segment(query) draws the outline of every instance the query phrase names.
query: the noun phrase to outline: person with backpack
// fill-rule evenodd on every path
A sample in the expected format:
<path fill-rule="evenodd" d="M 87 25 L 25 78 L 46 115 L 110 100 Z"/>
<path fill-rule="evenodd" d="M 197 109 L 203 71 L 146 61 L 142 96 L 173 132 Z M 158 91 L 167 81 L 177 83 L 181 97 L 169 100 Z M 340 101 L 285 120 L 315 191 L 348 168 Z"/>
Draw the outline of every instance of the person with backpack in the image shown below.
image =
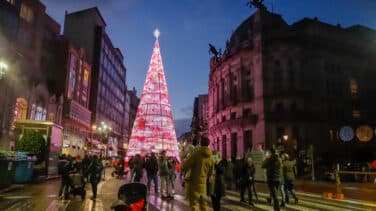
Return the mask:
<path fill-rule="evenodd" d="M 90 173 L 90 181 L 92 188 L 93 195 L 92 200 L 96 200 L 97 194 L 97 186 L 101 179 L 103 167 L 102 162 L 99 160 L 97 155 L 95 155 L 94 154 L 93 159 L 88 169 L 89 175 Z"/>
<path fill-rule="evenodd" d="M 148 191 L 152 190 L 151 189 L 151 181 L 155 182 L 154 183 L 154 187 L 155 193 L 158 193 L 158 163 L 157 158 L 154 152 L 152 152 L 150 158 L 146 159 L 144 166 L 145 169 L 147 173 L 147 183 Z"/>

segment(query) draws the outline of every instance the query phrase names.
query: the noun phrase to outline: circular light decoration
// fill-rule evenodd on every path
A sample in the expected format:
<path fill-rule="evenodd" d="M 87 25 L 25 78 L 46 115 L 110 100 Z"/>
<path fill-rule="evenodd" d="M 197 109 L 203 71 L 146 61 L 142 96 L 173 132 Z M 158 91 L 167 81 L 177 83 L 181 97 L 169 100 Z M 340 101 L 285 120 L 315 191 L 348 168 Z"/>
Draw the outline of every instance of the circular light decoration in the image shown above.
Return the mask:
<path fill-rule="evenodd" d="M 367 142 L 371 140 L 373 137 L 373 129 L 370 127 L 366 125 L 362 125 L 364 126 L 359 126 L 356 130 L 356 135 L 359 140 L 359 141 L 363 142 Z"/>
<path fill-rule="evenodd" d="M 340 134 L 340 139 L 343 141 L 351 141 L 354 137 L 354 131 L 351 127 L 347 126 L 345 126 L 341 128 L 340 131 L 339 136 Z"/>

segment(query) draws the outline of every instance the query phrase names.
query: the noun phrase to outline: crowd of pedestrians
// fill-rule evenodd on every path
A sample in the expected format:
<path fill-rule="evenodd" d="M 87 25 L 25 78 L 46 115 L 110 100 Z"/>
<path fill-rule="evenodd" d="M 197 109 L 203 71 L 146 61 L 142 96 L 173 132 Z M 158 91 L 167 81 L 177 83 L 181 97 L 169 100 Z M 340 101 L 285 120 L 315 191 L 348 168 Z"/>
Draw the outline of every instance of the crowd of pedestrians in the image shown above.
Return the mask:
<path fill-rule="evenodd" d="M 166 151 L 162 151 L 158 154 L 151 152 L 143 157 L 139 154 L 129 158 L 128 163 L 123 158 L 115 159 L 112 164 L 115 169 L 113 173 L 123 178 L 123 175 L 129 173 L 129 182 L 141 182 L 146 171 L 147 189 L 150 193 L 153 189 L 155 194 L 160 196 L 162 200 L 174 200 L 176 170 L 180 168 L 180 178 L 185 189 L 185 194 L 186 198 L 189 203 L 189 210 L 196 211 L 203 211 L 208 210 L 208 198 L 210 198 L 214 211 L 220 211 L 221 200 L 226 194 L 226 190 L 231 189 L 239 190 L 240 201 L 254 207 L 256 202 L 258 202 L 257 193 L 255 186 L 255 180 L 256 170 L 251 151 L 250 149 L 245 152 L 243 158 L 240 158 L 228 160 L 216 151 L 212 151 L 209 147 L 209 139 L 202 136 L 200 140 L 194 140 L 192 144 L 186 145 L 181 152 L 181 164 L 176 158 L 167 156 Z M 289 195 L 290 193 L 295 203 L 299 202 L 294 189 L 295 171 L 295 161 L 290 159 L 288 154 L 284 151 L 277 153 L 274 147 L 266 152 L 266 155 L 261 167 L 265 169 L 266 181 L 270 193 L 267 202 L 273 204 L 274 210 L 279 210 L 291 201 Z M 85 156 L 82 160 L 68 156 L 62 155 L 59 162 L 59 174 L 61 174 L 61 186 L 59 192 L 60 198 L 63 198 L 66 190 L 69 190 L 69 175 L 73 173 L 79 173 L 83 176 L 84 180 L 91 183 L 92 191 L 92 199 L 95 200 L 97 196 L 97 188 L 98 184 L 105 175 L 104 167 L 107 162 L 96 155 L 90 156 Z M 125 170 L 129 166 L 129 172 Z M 279 201 L 279 193 L 281 200 Z"/>
<path fill-rule="evenodd" d="M 104 167 L 102 163 L 103 158 L 99 159 L 97 155 L 90 156 L 86 156 L 81 160 L 79 156 L 75 158 L 70 156 L 71 155 L 65 156 L 64 154 L 60 156 L 58 166 L 58 172 L 61 177 L 61 183 L 59 191 L 59 199 L 67 198 L 71 189 L 73 185 L 70 175 L 77 174 L 81 175 L 83 183 L 90 182 L 91 184 L 93 194 L 92 199 L 95 200 L 97 196 L 97 188 L 98 184 L 101 180 L 102 176 L 104 173 Z"/>

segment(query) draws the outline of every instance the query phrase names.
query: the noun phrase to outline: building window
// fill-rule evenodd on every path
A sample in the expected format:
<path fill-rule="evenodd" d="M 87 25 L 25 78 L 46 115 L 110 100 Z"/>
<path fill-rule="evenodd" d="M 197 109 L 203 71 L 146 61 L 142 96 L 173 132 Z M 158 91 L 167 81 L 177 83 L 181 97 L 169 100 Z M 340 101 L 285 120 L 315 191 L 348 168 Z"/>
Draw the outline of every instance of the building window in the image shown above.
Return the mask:
<path fill-rule="evenodd" d="M 236 119 L 236 112 L 231 112 L 231 116 L 230 114 L 231 121 L 232 120 Z"/>
<path fill-rule="evenodd" d="M 274 92 L 280 91 L 282 87 L 282 73 L 280 65 L 280 61 L 276 60 L 278 61 L 275 61 L 274 65 L 273 78 L 273 84 Z"/>
<path fill-rule="evenodd" d="M 231 157 L 237 157 L 237 133 L 231 133 Z"/>
<path fill-rule="evenodd" d="M 280 139 L 280 141 L 282 141 L 281 138 L 284 136 L 286 131 L 285 132 L 285 128 L 281 127 L 278 127 L 276 130 L 277 139 Z"/>
<path fill-rule="evenodd" d="M 20 16 L 21 18 L 30 23 L 33 21 L 34 16 L 33 12 L 31 8 L 25 4 L 23 4 L 21 5 Z"/>
<path fill-rule="evenodd" d="M 350 88 L 351 96 L 357 96 L 358 92 L 358 84 L 356 80 L 354 79 L 350 79 Z"/>
<path fill-rule="evenodd" d="M 15 5 L 15 0 L 6 0 L 7 2 L 13 5 Z"/>
<path fill-rule="evenodd" d="M 222 157 L 226 159 L 227 159 L 227 144 L 226 135 L 222 135 Z"/>
<path fill-rule="evenodd" d="M 36 105 L 34 104 L 32 104 L 30 115 L 30 119 L 33 119 L 31 120 L 35 119 L 36 111 Z"/>
<path fill-rule="evenodd" d="M 358 110 L 353 110 L 352 113 L 353 119 L 359 119 L 360 117 L 360 111 Z"/>
<path fill-rule="evenodd" d="M 74 97 L 74 93 L 76 82 L 76 71 L 77 61 L 76 57 L 72 54 L 70 56 L 69 76 L 68 92 L 67 94 L 70 99 Z"/>
<path fill-rule="evenodd" d="M 222 116 L 222 122 L 226 121 L 226 116 Z"/>
<path fill-rule="evenodd" d="M 249 108 L 245 109 L 243 111 L 243 117 L 247 117 L 251 116 L 251 109 Z"/>
<path fill-rule="evenodd" d="M 245 152 L 248 149 L 252 149 L 253 145 L 252 140 L 252 131 L 250 130 L 246 130 L 245 132 L 244 130 L 243 139 L 243 145 Z"/>
<path fill-rule="evenodd" d="M 56 118 L 54 113 L 52 112 L 51 111 L 48 115 L 48 121 L 55 122 L 55 120 Z"/>
<path fill-rule="evenodd" d="M 288 72 L 289 82 L 288 86 L 289 86 L 290 89 L 294 89 L 295 88 L 296 80 L 296 74 L 292 66 L 291 66 Z"/>
<path fill-rule="evenodd" d="M 298 107 L 296 102 L 293 102 L 291 105 L 291 111 L 294 112 L 298 110 Z"/>
<path fill-rule="evenodd" d="M 275 107 L 275 112 L 284 112 L 284 107 L 282 103 L 277 103 Z"/>

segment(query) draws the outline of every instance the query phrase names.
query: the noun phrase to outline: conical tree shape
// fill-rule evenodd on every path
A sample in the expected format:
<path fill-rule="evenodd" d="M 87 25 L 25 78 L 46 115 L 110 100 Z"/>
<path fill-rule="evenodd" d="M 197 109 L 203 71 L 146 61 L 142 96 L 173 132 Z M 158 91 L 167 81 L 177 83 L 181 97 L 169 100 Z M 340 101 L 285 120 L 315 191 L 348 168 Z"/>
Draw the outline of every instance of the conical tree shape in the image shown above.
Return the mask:
<path fill-rule="evenodd" d="M 127 151 L 127 157 L 150 152 L 154 152 L 158 153 L 163 150 L 166 150 L 166 155 L 175 157 L 179 160 L 179 154 L 174 124 L 164 72 L 158 39 L 158 35 L 155 42 L 149 67 L 146 77 L 143 90 L 138 108 Z"/>

